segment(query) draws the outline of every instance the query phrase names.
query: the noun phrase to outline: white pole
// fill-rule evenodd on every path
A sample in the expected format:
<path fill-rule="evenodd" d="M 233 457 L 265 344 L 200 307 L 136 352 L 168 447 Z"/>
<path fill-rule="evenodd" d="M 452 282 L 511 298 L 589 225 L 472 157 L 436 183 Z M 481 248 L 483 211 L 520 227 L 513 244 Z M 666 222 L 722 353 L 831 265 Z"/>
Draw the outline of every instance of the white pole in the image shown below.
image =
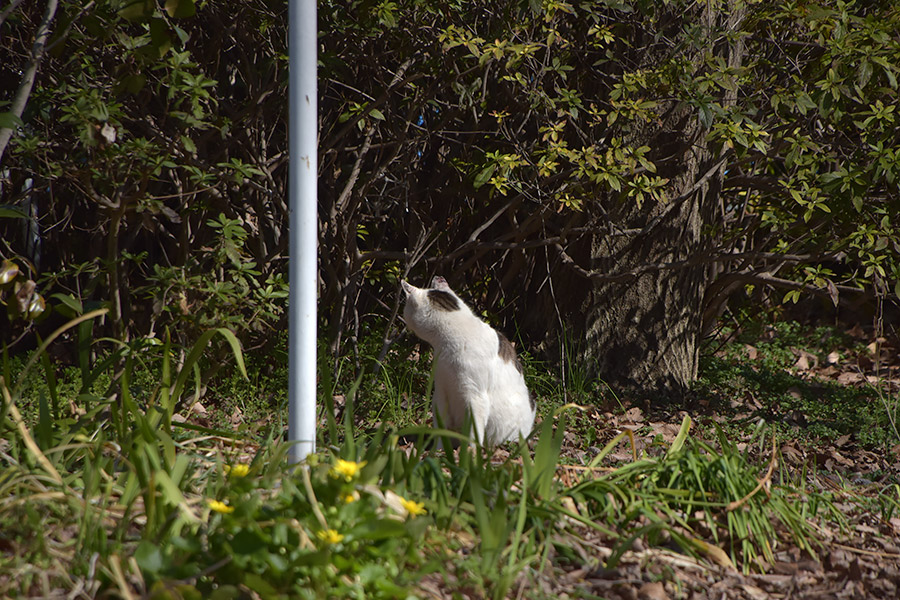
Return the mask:
<path fill-rule="evenodd" d="M 289 0 L 289 187 L 290 225 L 289 260 L 289 442 L 293 442 L 290 455 L 293 462 L 300 462 L 315 450 L 316 431 L 317 235 L 317 45 L 316 0 Z"/>

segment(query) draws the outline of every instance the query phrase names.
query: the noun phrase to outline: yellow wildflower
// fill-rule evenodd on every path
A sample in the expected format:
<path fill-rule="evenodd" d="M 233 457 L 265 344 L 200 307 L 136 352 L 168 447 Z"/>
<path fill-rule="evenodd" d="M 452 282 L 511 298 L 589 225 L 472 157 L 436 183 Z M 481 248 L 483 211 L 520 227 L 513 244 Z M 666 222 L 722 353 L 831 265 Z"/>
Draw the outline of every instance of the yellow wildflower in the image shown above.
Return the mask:
<path fill-rule="evenodd" d="M 230 506 L 224 502 L 218 500 L 212 499 L 207 499 L 208 506 L 214 511 L 224 514 L 229 514 L 235 511 L 234 507 Z"/>
<path fill-rule="evenodd" d="M 331 468 L 330 473 L 331 477 L 338 479 L 343 478 L 346 482 L 350 482 L 357 476 L 359 472 L 366 463 L 366 461 L 359 463 L 353 461 L 349 461 L 341 459 L 337 459 L 335 465 Z"/>
<path fill-rule="evenodd" d="M 424 514 L 428 511 L 424 508 L 424 503 L 405 499 L 406 498 L 400 498 L 400 502 L 403 507 L 408 513 L 411 517 L 415 517 Z"/>
<path fill-rule="evenodd" d="M 233 466 L 229 465 L 225 465 L 224 469 L 226 474 L 227 475 L 235 477 L 244 477 L 248 474 L 250 469 L 248 465 L 241 463 Z"/>
<path fill-rule="evenodd" d="M 354 491 L 342 495 L 343 502 L 348 504 L 353 502 L 359 500 L 360 496 L 358 492 L 354 490 Z"/>
<path fill-rule="evenodd" d="M 336 544 L 340 542 L 344 539 L 344 535 L 339 533 L 333 529 L 325 529 L 317 532 L 316 536 L 321 540 L 327 544 Z"/>

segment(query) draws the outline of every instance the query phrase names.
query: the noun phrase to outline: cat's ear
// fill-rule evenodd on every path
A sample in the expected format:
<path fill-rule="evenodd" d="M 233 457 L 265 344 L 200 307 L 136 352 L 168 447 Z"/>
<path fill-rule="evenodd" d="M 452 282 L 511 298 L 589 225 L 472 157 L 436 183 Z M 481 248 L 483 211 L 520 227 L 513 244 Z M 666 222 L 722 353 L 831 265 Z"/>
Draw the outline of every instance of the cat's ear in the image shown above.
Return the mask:
<path fill-rule="evenodd" d="M 449 285 L 444 277 L 440 276 L 435 276 L 432 280 L 431 284 L 431 288 L 441 290 L 450 291 Z"/>
<path fill-rule="evenodd" d="M 410 296 L 416 288 L 404 280 L 401 280 L 401 286 L 404 293 L 406 297 Z"/>

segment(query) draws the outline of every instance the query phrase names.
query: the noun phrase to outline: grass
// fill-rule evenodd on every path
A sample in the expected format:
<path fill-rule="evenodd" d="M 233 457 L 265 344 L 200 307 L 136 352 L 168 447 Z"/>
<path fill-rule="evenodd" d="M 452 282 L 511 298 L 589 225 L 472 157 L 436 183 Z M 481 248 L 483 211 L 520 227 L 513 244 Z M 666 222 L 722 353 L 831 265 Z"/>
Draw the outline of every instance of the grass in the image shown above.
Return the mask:
<path fill-rule="evenodd" d="M 475 596 L 504 598 L 529 589 L 529 597 L 556 596 L 540 584 L 578 566 L 613 568 L 634 544 L 675 548 L 726 568 L 763 572 L 772 563 L 775 544 L 789 544 L 814 555 L 820 546 L 819 522 L 838 529 L 843 525 L 832 494 L 808 489 L 805 476 L 776 467 L 779 431 L 756 420 L 743 431 L 740 448 L 725 428 L 708 427 L 699 437 L 691 419 L 684 419 L 675 440 L 658 443 L 652 453 L 636 450 L 633 433 L 599 431 L 589 414 L 567 401 L 589 402 L 610 391 L 595 383 L 573 392 L 559 387 L 535 359 L 525 356 L 526 374 L 540 392 L 541 421 L 531 439 L 494 456 L 472 447 L 456 433 L 429 429 L 425 396 L 430 380 L 427 356 L 410 364 L 408 347 L 381 364 L 370 361 L 359 375 L 349 359 L 320 367 L 321 448 L 304 469 L 287 463 L 282 421 L 271 413 L 284 403 L 281 367 L 250 356 L 246 366 L 231 334 L 217 329 L 181 353 L 167 342 L 119 344 L 96 341 L 83 347 L 76 370 L 53 365 L 40 351 L 25 361 L 4 359 L 0 480 L 0 596 L 49 597 L 67 595 L 172 598 L 327 598 L 331 597 L 404 598 L 420 595 L 431 585 Z M 775 372 L 765 381 L 724 361 L 706 381 L 710 394 L 766 394 L 771 408 L 786 401 Z M 234 372 L 209 383 L 205 423 L 178 424 L 202 382 L 203 354 L 215 339 L 230 353 Z M 888 520 L 900 511 L 900 489 L 888 487 L 881 494 L 858 505 Z M 462 447 L 452 454 L 429 450 L 434 436 L 457 437 Z M 636 460 L 614 463 L 609 457 L 623 443 L 637 453 Z M 612 548 L 601 560 L 579 547 Z M 580 460 L 567 453 L 573 434 L 581 447 Z M 227 416 L 239 407 L 245 422 L 235 425 Z"/>

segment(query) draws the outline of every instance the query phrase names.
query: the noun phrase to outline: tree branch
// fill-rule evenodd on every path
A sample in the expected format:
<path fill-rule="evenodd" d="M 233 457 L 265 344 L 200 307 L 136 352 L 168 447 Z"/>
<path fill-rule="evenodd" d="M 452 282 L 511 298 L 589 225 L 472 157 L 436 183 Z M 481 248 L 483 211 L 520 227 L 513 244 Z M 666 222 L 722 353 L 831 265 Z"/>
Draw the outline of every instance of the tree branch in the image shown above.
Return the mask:
<path fill-rule="evenodd" d="M 747 270 L 725 275 L 720 281 L 729 277 L 754 278 L 747 282 L 765 283 L 778 287 L 790 287 L 829 295 L 828 290 L 789 280 L 776 277 L 772 274 L 785 265 L 837 259 L 840 255 L 832 254 L 812 255 L 782 254 L 767 252 L 719 253 L 707 253 L 697 254 L 685 260 L 648 264 L 632 270 L 616 273 L 602 273 L 586 269 L 579 265 L 565 251 L 559 243 L 551 243 L 555 240 L 545 240 L 555 246 L 562 262 L 583 277 L 597 283 L 619 283 L 630 282 L 645 274 L 666 270 L 673 270 L 732 260 L 773 260 L 778 262 L 778 266 L 769 273 L 757 273 Z M 856 288 L 845 286 L 836 286 L 837 291 L 861 291 Z"/>
<path fill-rule="evenodd" d="M 31 93 L 35 81 L 38 68 L 44 54 L 51 29 L 51 24 L 55 16 L 59 0 L 48 0 L 46 9 L 37 30 L 31 52 L 31 56 L 23 69 L 23 74 L 20 84 L 12 101 L 11 112 L 20 120 Z M 0 162 L 1 164 L 6 149 L 14 131 L 14 127 L 0 127 Z"/>
<path fill-rule="evenodd" d="M 13 0 L 0 14 L 0 27 L 8 17 L 17 7 L 24 0 Z"/>
<path fill-rule="evenodd" d="M 724 275 L 722 280 L 734 281 L 747 284 L 758 284 L 787 289 L 794 289 L 816 294 L 817 295 L 831 298 L 832 294 L 826 286 L 826 288 L 818 287 L 808 283 L 800 282 L 777 277 L 772 272 L 762 272 L 742 271 Z M 851 293 L 861 293 L 865 291 L 864 289 L 842 285 L 834 285 L 835 289 L 840 292 Z"/>

